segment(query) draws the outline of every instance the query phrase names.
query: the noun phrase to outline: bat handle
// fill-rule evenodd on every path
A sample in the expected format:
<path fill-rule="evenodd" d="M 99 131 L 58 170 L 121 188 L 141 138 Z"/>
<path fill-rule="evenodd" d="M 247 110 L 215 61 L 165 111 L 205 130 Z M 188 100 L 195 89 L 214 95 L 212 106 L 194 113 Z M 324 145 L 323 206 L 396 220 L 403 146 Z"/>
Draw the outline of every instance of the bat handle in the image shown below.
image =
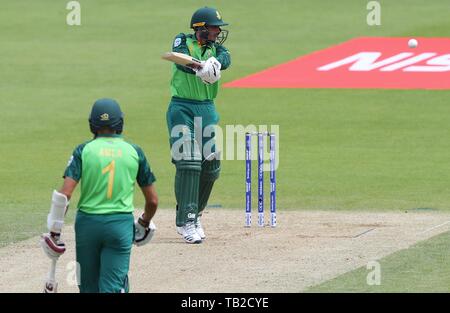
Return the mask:
<path fill-rule="evenodd" d="M 185 66 L 191 69 L 196 72 L 202 68 L 202 66 L 200 65 L 194 64 L 190 64 Z"/>
<path fill-rule="evenodd" d="M 47 280 L 45 284 L 44 291 L 44 293 L 57 293 L 56 271 L 56 265 L 57 261 L 58 260 L 54 259 L 51 264 L 50 271 L 49 271 Z"/>
<path fill-rule="evenodd" d="M 55 281 L 56 273 L 56 265 L 57 261 L 55 258 L 53 261 L 52 259 L 51 267 L 49 273 L 48 280 L 51 281 Z"/>

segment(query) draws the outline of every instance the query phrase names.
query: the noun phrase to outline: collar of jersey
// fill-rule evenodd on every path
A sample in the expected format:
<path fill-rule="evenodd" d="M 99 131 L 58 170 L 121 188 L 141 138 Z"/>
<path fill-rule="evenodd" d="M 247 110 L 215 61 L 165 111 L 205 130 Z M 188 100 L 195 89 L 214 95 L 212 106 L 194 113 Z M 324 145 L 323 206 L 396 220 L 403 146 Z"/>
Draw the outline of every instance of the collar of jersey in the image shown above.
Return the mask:
<path fill-rule="evenodd" d="M 95 137 L 97 138 L 122 138 L 122 135 L 120 134 L 100 134 Z"/>

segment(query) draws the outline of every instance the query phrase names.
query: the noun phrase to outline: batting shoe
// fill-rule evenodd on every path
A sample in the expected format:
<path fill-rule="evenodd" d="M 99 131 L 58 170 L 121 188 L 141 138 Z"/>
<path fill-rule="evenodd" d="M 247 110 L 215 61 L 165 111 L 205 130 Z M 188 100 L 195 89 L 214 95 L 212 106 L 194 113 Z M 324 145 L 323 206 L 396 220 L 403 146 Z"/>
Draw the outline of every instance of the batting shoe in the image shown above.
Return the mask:
<path fill-rule="evenodd" d="M 197 220 L 195 224 L 197 234 L 199 235 L 202 240 L 205 240 L 206 238 L 206 236 L 200 220 L 200 215 L 197 219 Z"/>
<path fill-rule="evenodd" d="M 177 225 L 177 233 L 183 236 L 183 238 L 187 243 L 194 244 L 198 244 L 202 242 L 202 239 L 196 230 L 195 223 L 193 222 L 189 222 L 184 225 L 185 226 L 179 227 Z"/>

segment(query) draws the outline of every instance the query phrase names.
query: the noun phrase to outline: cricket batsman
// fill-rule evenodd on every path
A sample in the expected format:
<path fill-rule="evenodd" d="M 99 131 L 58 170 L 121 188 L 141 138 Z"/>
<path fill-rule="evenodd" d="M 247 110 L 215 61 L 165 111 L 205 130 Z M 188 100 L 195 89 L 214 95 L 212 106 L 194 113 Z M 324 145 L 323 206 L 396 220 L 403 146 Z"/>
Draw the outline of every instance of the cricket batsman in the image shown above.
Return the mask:
<path fill-rule="evenodd" d="M 172 98 L 170 102 L 166 116 L 170 139 L 172 162 L 176 166 L 175 185 L 175 195 L 177 203 L 176 218 L 177 231 L 187 243 L 201 243 L 206 237 L 200 219 L 209 199 L 215 180 L 219 178 L 220 168 L 220 158 L 213 145 L 212 154 L 204 155 L 202 145 L 215 138 L 214 132 L 209 136 L 205 136 L 203 130 L 212 125 L 217 125 L 219 118 L 214 102 L 217 95 L 222 70 L 226 69 L 231 65 L 230 53 L 223 45 L 229 32 L 220 28 L 227 25 L 222 19 L 221 15 L 215 8 L 204 7 L 197 10 L 192 16 L 190 26 L 193 30 L 192 34 L 181 33 L 176 36 L 172 45 L 172 51 L 189 55 L 202 61 L 202 67 L 197 70 L 174 64 L 170 88 Z M 186 133 L 190 145 L 182 145 L 183 158 L 174 156 L 181 151 L 174 149 L 176 141 L 186 140 Z M 186 131 L 181 134 L 174 132 L 175 126 L 183 125 Z M 195 118 L 201 121 L 202 129 L 194 129 Z"/>
<path fill-rule="evenodd" d="M 158 199 L 154 185 L 155 177 L 141 148 L 124 140 L 121 134 L 123 127 L 123 114 L 118 103 L 112 99 L 100 99 L 95 102 L 89 117 L 90 129 L 95 138 L 76 147 L 65 171 L 62 189 L 53 192 L 50 212 L 47 219 L 48 233 L 42 235 L 41 244 L 46 254 L 53 260 L 57 260 L 65 251 L 65 246 L 60 237 L 69 201 L 76 186 L 81 180 L 81 191 L 75 223 L 76 259 L 79 266 L 78 281 L 80 293 L 116 293 L 129 291 L 128 276 L 131 249 L 133 243 L 139 246 L 149 242 L 156 229 L 152 219 L 157 209 Z M 135 182 L 139 185 L 145 198 L 145 210 L 135 222 L 132 212 L 134 211 L 133 201 Z"/>

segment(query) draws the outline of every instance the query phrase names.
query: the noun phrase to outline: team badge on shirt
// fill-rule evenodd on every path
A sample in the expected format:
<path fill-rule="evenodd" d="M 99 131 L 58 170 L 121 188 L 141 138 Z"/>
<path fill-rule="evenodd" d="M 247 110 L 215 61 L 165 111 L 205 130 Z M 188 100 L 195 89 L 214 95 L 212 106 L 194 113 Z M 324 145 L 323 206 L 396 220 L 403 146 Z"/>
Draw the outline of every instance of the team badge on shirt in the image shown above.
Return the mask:
<path fill-rule="evenodd" d="M 181 38 L 176 38 L 174 42 L 173 47 L 178 47 L 181 43 Z"/>

